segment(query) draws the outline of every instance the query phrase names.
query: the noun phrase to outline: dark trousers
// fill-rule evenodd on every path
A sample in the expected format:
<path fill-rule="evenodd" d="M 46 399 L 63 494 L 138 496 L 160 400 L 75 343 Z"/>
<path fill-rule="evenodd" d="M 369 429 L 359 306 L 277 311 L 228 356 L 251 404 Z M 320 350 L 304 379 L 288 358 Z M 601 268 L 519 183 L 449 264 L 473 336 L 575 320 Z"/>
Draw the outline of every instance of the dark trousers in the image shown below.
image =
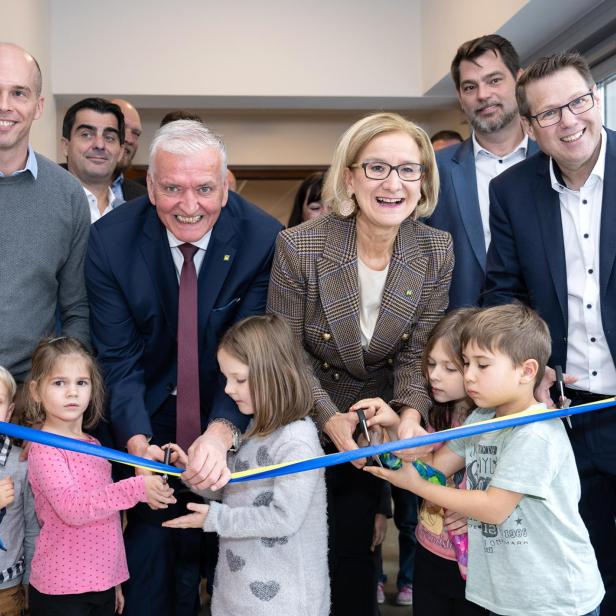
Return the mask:
<path fill-rule="evenodd" d="M 579 508 L 581 516 L 588 530 L 606 591 L 604 599 L 601 604 L 601 611 L 605 614 L 616 614 L 616 423 L 616 407 L 571 416 L 572 428 L 569 432 L 581 481 L 581 497 Z M 590 393 L 567 389 L 566 394 L 572 401 L 572 406 L 596 401 L 608 397 L 607 395 Z"/>
<path fill-rule="evenodd" d="M 373 535 L 375 517 L 381 494 L 381 481 L 347 463 L 326 469 L 326 478 L 328 506 L 330 574 L 331 584 L 331 616 L 373 616 L 377 613 L 376 592 L 378 574 L 373 553 L 370 549 Z"/>
<path fill-rule="evenodd" d="M 163 521 L 187 514 L 186 504 L 191 501 L 202 502 L 200 498 L 189 491 L 178 479 L 170 477 L 169 481 L 174 490 L 178 502 L 167 509 L 154 511 L 146 504 L 140 504 L 127 512 L 127 524 L 124 535 L 130 578 L 123 586 L 126 601 L 124 616 L 141 616 L 145 614 L 164 614 L 168 616 L 196 616 L 200 608 L 199 594 L 201 549 L 203 533 L 200 529 L 168 529 L 161 526 Z M 171 396 L 152 418 L 153 437 L 151 443 L 158 445 L 175 442 L 176 432 L 175 398 Z"/>
<path fill-rule="evenodd" d="M 30 616 L 113 616 L 115 612 L 115 589 L 111 588 L 105 591 L 63 595 L 50 595 L 41 593 L 30 584 L 28 593 L 29 601 Z"/>
<path fill-rule="evenodd" d="M 487 613 L 485 609 L 465 599 L 465 583 L 460 574 L 457 562 L 442 558 L 425 549 L 421 544 L 417 544 L 415 555 L 415 565 L 413 595 L 413 616 L 485 616 Z"/>
<path fill-rule="evenodd" d="M 399 566 L 397 578 L 397 587 L 400 591 L 403 586 L 409 586 L 413 584 L 416 541 L 415 531 L 417 524 L 417 496 L 410 492 L 392 485 L 391 492 L 394 505 L 393 510 L 393 517 L 395 525 L 398 530 L 399 560 Z"/>

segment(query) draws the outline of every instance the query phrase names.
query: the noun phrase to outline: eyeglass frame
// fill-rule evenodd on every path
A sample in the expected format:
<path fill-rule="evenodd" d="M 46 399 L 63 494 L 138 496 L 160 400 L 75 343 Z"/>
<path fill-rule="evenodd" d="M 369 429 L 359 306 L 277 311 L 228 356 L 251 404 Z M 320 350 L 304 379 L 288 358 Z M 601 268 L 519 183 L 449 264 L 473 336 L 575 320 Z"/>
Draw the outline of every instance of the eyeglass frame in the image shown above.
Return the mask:
<path fill-rule="evenodd" d="M 591 91 L 578 96 L 561 106 L 548 109 L 538 114 L 527 116 L 531 119 L 534 119 L 539 127 L 546 128 L 558 124 L 562 119 L 563 108 L 568 108 L 573 115 L 581 115 L 594 108 L 595 102 L 594 89 L 589 90 Z M 572 103 L 579 99 L 590 95 L 592 103 L 590 107 L 578 113 L 572 110 L 570 106 Z M 550 111 L 559 111 L 558 119 L 554 122 L 545 126 L 540 123 L 538 117 Z"/>
<path fill-rule="evenodd" d="M 384 161 L 377 161 L 373 160 L 371 161 L 366 161 L 362 163 L 356 163 L 348 166 L 351 168 L 363 168 L 365 177 L 368 179 L 376 181 L 383 181 L 389 178 L 391 172 L 395 170 L 400 180 L 407 182 L 413 182 L 420 181 L 424 176 L 426 168 L 425 164 L 421 163 L 408 162 L 397 165 L 392 165 Z M 366 167 L 371 164 L 376 162 L 388 166 L 390 169 L 388 174 L 382 178 L 372 178 L 367 175 Z M 408 165 L 418 165 L 421 169 L 420 175 L 417 179 L 413 180 L 410 179 L 406 180 L 402 178 L 399 173 L 399 168 Z"/>

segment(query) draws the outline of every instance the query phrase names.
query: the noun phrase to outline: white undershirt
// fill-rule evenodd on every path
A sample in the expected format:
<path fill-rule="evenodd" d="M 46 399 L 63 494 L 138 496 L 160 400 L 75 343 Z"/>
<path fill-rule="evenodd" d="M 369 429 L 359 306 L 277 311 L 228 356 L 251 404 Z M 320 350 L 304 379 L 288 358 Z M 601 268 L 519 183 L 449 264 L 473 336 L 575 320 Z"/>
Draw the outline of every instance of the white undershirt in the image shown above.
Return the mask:
<path fill-rule="evenodd" d="M 360 309 L 360 325 L 362 348 L 367 349 L 370 343 L 378 317 L 388 271 L 389 265 L 383 270 L 378 271 L 368 268 L 358 257 L 358 274 Z"/>
<path fill-rule="evenodd" d="M 590 175 L 583 186 L 578 191 L 570 190 L 557 175 L 551 158 L 549 166 L 552 188 L 559 193 L 566 264 L 568 301 L 567 373 L 578 377 L 577 382 L 570 387 L 601 394 L 616 394 L 616 368 L 604 332 L 601 318 L 599 265 L 600 261 L 599 247 L 607 134 L 602 130 L 599 157 Z"/>
<path fill-rule="evenodd" d="M 489 225 L 489 184 L 492 179 L 510 167 L 525 159 L 528 145 L 528 138 L 526 135 L 515 149 L 506 156 L 498 156 L 490 152 L 478 143 L 473 132 L 472 139 L 475 162 L 477 189 L 480 210 L 485 243 L 486 252 L 489 246 L 491 237 Z"/>
<path fill-rule="evenodd" d="M 176 272 L 178 283 L 180 279 L 181 270 L 184 262 L 184 258 L 182 253 L 178 247 L 179 246 L 186 243 L 176 238 L 168 229 L 166 231 Z M 191 243 L 199 249 L 195 254 L 193 259 L 198 277 L 211 236 L 211 228 L 210 231 L 199 240 Z"/>

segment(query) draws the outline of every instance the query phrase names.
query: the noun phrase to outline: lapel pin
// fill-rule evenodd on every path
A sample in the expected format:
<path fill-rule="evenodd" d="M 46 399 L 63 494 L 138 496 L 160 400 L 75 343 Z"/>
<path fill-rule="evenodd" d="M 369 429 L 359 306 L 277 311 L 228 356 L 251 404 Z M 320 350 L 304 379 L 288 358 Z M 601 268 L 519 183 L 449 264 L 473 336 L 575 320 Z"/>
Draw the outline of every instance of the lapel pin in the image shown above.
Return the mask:
<path fill-rule="evenodd" d="M 412 290 L 408 289 L 407 291 L 406 289 L 405 295 L 409 297 L 412 296 L 413 292 Z"/>
<path fill-rule="evenodd" d="M 230 255 L 226 254 L 225 256 L 224 254 L 223 260 L 225 261 L 229 261 L 230 259 Z"/>

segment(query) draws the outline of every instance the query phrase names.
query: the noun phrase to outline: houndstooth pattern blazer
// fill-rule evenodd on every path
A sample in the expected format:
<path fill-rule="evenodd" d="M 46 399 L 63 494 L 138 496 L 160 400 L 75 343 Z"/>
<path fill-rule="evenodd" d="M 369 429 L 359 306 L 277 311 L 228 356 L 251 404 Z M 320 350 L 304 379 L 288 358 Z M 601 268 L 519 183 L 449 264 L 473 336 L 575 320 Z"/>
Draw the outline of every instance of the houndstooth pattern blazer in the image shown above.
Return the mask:
<path fill-rule="evenodd" d="M 451 235 L 408 218 L 401 226 L 395 241 L 377 323 L 368 348 L 362 349 L 359 319 L 359 292 L 355 217 L 343 219 L 331 214 L 281 232 L 278 236 L 268 295 L 268 311 L 286 318 L 307 352 L 318 380 L 314 385 L 315 418 L 320 428 L 338 411 L 346 412 L 351 404 L 365 397 L 386 396 L 393 391 L 392 408 L 407 406 L 418 410 L 426 420 L 431 403 L 421 369 L 421 355 L 429 333 L 446 309 L 454 261 Z"/>

